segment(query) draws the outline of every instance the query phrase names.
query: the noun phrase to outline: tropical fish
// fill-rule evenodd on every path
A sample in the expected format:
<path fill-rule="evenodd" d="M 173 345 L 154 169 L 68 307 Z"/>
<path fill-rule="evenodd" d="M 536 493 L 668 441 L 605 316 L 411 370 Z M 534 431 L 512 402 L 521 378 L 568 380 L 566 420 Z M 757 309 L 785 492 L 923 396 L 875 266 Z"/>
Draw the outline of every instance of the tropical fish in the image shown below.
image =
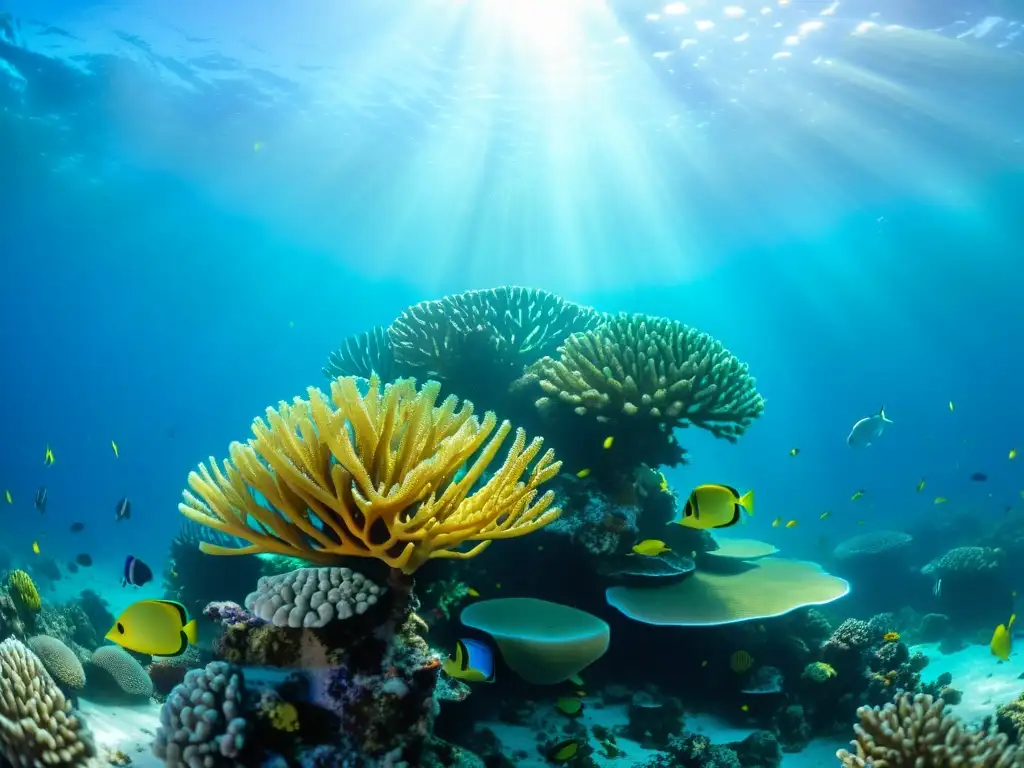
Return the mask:
<path fill-rule="evenodd" d="M 178 602 L 167 600 L 141 600 L 129 606 L 120 616 L 104 637 L 128 650 L 150 655 L 170 657 L 182 655 L 189 646 L 197 642 L 197 629 L 195 620 L 189 621 L 185 607 Z"/>
<path fill-rule="evenodd" d="M 45 486 L 41 486 L 37 491 L 34 501 L 34 506 L 41 514 L 45 513 L 47 504 L 47 490 Z"/>
<path fill-rule="evenodd" d="M 45 450 L 44 459 L 44 465 L 49 466 L 53 465 L 55 461 L 54 455 L 51 448 L 48 443 Z"/>
<path fill-rule="evenodd" d="M 795 520 L 791 520 L 786 523 L 785 527 L 788 528 L 793 528 L 797 526 L 799 521 Z"/>
<path fill-rule="evenodd" d="M 1018 452 L 1016 448 L 1014 448 L 1009 450 L 1008 456 L 1008 460 L 1012 460 L 1016 458 Z"/>
<path fill-rule="evenodd" d="M 983 482 L 987 481 L 988 477 L 985 473 L 978 471 L 980 472 L 974 472 L 970 477 L 971 480 L 977 482 Z"/>
<path fill-rule="evenodd" d="M 13 502 L 12 495 L 10 491 L 6 490 L 5 495 L 6 501 L 10 504 L 14 503 Z"/>
<path fill-rule="evenodd" d="M 659 480 L 659 490 L 664 493 L 671 493 L 666 476 L 661 472 L 657 473 Z"/>
<path fill-rule="evenodd" d="M 578 717 L 583 714 L 584 704 L 580 699 L 572 697 L 562 697 L 557 700 L 555 707 L 560 713 L 569 717 Z"/>
<path fill-rule="evenodd" d="M 115 521 L 118 522 L 124 519 L 129 519 L 131 514 L 131 503 L 127 497 L 123 497 L 115 506 Z"/>
<path fill-rule="evenodd" d="M 952 400 L 950 400 L 948 404 L 948 407 L 950 412 L 954 412 L 955 408 L 954 404 Z"/>
<path fill-rule="evenodd" d="M 996 627 L 990 642 L 990 649 L 991 653 L 1002 661 L 1008 661 L 1012 648 L 1012 628 L 1016 618 L 1015 614 L 1010 616 L 1009 620 L 1005 625 L 1001 624 Z"/>
<path fill-rule="evenodd" d="M 797 456 L 800 452 L 800 448 L 792 448 L 789 453 L 790 456 L 793 457 Z"/>
<path fill-rule="evenodd" d="M 689 528 L 704 529 L 729 527 L 739 522 L 741 517 L 741 510 L 746 510 L 749 515 L 754 514 L 754 491 L 749 489 L 742 497 L 734 487 L 716 484 L 699 485 L 692 491 L 684 506 L 682 518 L 672 522 Z"/>
<path fill-rule="evenodd" d="M 945 497 L 939 496 L 934 499 L 934 504 L 937 505 L 946 503 L 949 500 Z"/>
<path fill-rule="evenodd" d="M 72 561 L 69 561 L 66 566 L 68 572 L 73 574 L 78 572 L 78 567 L 76 563 Z"/>
<path fill-rule="evenodd" d="M 451 677 L 469 682 L 493 682 L 495 678 L 495 667 L 493 650 L 486 643 L 473 639 L 461 639 L 456 642 L 455 654 L 444 661 L 442 669 Z"/>
<path fill-rule="evenodd" d="M 609 436 L 604 439 L 602 446 L 605 450 L 609 449 L 613 446 L 614 440 L 614 436 Z"/>
<path fill-rule="evenodd" d="M 591 472 L 590 468 L 584 468 L 575 473 L 577 478 L 581 479 L 585 479 L 590 476 Z"/>
<path fill-rule="evenodd" d="M 560 742 L 549 749 L 546 754 L 546 759 L 550 762 L 558 764 L 564 764 L 574 759 L 579 751 L 579 742 L 575 739 L 570 739 Z"/>
<path fill-rule="evenodd" d="M 772 523 L 772 527 L 775 528 L 779 527 L 782 525 L 783 521 L 782 517 L 778 517 L 774 519 Z"/>
<path fill-rule="evenodd" d="M 749 705 L 743 704 L 740 708 L 742 712 L 747 713 L 750 711 Z"/>
<path fill-rule="evenodd" d="M 632 547 L 632 553 L 636 555 L 647 556 L 658 556 L 665 552 L 669 552 L 672 550 L 667 547 L 663 541 L 651 539 L 647 539 L 638 543 Z"/>
<path fill-rule="evenodd" d="M 746 650 L 738 650 L 731 655 L 730 660 L 730 667 L 736 674 L 742 674 L 750 670 L 754 663 L 753 657 Z"/>
<path fill-rule="evenodd" d="M 130 555 L 126 559 L 121 582 L 123 587 L 130 584 L 134 586 L 140 587 L 152 580 L 153 574 L 150 568 L 144 562 Z"/>
<path fill-rule="evenodd" d="M 77 555 L 75 559 L 78 564 L 84 567 L 91 567 L 93 563 L 91 556 L 87 554 L 83 553 L 78 555 Z"/>
<path fill-rule="evenodd" d="M 856 447 L 868 447 L 881 436 L 886 426 L 893 423 L 885 414 L 883 407 L 878 414 L 861 419 L 855 423 L 847 439 L 848 445 Z"/>
<path fill-rule="evenodd" d="M 40 553 L 40 548 L 38 542 L 39 541 L 33 541 L 32 546 L 32 550 L 34 554 L 39 555 Z"/>
<path fill-rule="evenodd" d="M 866 494 L 865 490 L 861 489 L 854 492 L 851 497 L 851 501 L 855 501 L 861 498 Z"/>
<path fill-rule="evenodd" d="M 470 597 L 475 598 L 480 597 L 479 591 L 471 587 L 467 587 L 466 594 Z"/>
<path fill-rule="evenodd" d="M 824 520 L 828 518 L 830 516 L 831 512 L 828 510 L 824 511 L 819 517 L 820 520 Z"/>
<path fill-rule="evenodd" d="M 84 523 L 80 522 L 73 522 L 69 529 L 73 533 L 81 532 L 85 528 Z"/>
<path fill-rule="evenodd" d="M 917 485 L 916 488 L 916 492 L 920 492 L 924 490 L 926 484 L 925 479 L 921 479 Z"/>
<path fill-rule="evenodd" d="M 111 445 L 115 458 L 119 458 L 119 449 L 117 444 L 115 441 L 111 440 Z"/>

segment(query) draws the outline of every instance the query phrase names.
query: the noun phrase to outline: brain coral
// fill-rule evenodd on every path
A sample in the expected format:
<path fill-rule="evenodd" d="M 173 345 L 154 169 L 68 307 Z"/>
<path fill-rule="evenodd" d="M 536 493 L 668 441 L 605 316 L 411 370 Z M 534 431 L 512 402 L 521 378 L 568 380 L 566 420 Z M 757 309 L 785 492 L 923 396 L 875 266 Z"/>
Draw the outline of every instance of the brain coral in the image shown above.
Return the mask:
<path fill-rule="evenodd" d="M 954 576 L 963 576 L 991 574 L 1000 570 L 1006 562 L 1005 553 L 1002 549 L 974 546 L 952 548 L 942 556 L 931 562 L 922 569 L 922 574 L 943 578 Z"/>
<path fill-rule="evenodd" d="M 85 768 L 96 753 L 91 734 L 77 715 L 73 714 L 71 705 L 49 675 L 41 662 L 30 649 L 12 637 L 0 644 L 0 754 L 15 768 Z"/>
<path fill-rule="evenodd" d="M 83 688 L 86 682 L 84 669 L 75 652 L 58 639 L 44 635 L 39 635 L 28 639 L 27 645 L 43 664 L 46 669 L 57 682 L 71 689 L 77 690 Z"/>
<path fill-rule="evenodd" d="M 108 645 L 96 649 L 92 656 L 92 663 L 109 674 L 116 684 L 126 693 L 132 696 L 147 697 L 152 696 L 153 690 L 152 681 L 145 669 L 138 661 L 120 646 Z"/>

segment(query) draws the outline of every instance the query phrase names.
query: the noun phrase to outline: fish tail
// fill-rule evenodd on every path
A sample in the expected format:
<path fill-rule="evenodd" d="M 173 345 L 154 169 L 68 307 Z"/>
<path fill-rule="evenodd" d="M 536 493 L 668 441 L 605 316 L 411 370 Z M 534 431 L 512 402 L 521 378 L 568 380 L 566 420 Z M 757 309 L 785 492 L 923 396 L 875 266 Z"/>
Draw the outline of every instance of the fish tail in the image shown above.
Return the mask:
<path fill-rule="evenodd" d="M 1012 614 L 1008 622 L 1007 627 L 1008 632 L 1013 626 L 1015 622 L 1016 618 L 1016 614 Z"/>
<path fill-rule="evenodd" d="M 197 642 L 197 628 L 196 621 L 194 618 L 183 627 L 183 632 L 191 645 L 195 645 Z"/>
<path fill-rule="evenodd" d="M 754 512 L 754 493 L 753 489 L 749 489 L 738 501 L 739 505 L 747 511 L 748 515 L 753 516 Z"/>

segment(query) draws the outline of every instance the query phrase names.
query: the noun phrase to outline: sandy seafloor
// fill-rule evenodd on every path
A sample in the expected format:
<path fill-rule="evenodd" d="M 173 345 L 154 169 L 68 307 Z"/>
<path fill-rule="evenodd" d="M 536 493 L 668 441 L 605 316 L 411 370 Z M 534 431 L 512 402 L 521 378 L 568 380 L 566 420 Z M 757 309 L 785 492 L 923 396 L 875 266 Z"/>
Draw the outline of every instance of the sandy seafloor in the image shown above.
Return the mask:
<path fill-rule="evenodd" d="M 915 646 L 910 650 L 924 652 L 931 661 L 922 674 L 923 682 L 931 682 L 948 670 L 953 676 L 953 685 L 964 693 L 963 701 L 950 709 L 969 723 L 976 724 L 1002 704 L 1011 701 L 1024 691 L 1024 653 L 1016 651 L 1007 663 L 1000 663 L 991 655 L 987 646 L 972 646 L 951 654 L 941 654 L 935 644 Z M 159 705 L 124 707 L 112 707 L 81 700 L 81 707 L 102 754 L 113 749 L 123 751 L 139 768 L 159 768 L 163 763 L 153 756 L 150 747 L 158 725 Z M 44 592 L 44 598 L 61 602 L 75 598 L 82 589 L 92 589 L 109 601 L 111 611 L 116 615 L 136 600 L 162 597 L 159 577 L 143 588 L 120 588 L 120 574 L 111 573 L 111 568 L 95 568 L 57 582 L 55 591 Z M 500 740 L 506 753 L 525 752 L 529 757 L 516 762 L 522 768 L 546 768 L 549 764 L 538 754 L 533 732 L 530 728 L 497 722 L 479 724 L 491 729 Z M 686 712 L 686 729 L 704 734 L 717 744 L 740 741 L 756 729 L 739 722 L 728 722 L 716 716 Z M 836 750 L 847 745 L 846 741 L 816 740 L 804 752 L 784 755 L 783 768 L 817 768 L 838 764 L 834 756 Z M 626 724 L 625 706 L 602 707 L 595 702 L 584 710 L 583 721 L 589 727 L 597 725 L 613 728 Z M 645 761 L 658 754 L 620 737 L 618 743 L 627 753 L 613 760 L 594 755 L 600 765 L 621 768 Z"/>

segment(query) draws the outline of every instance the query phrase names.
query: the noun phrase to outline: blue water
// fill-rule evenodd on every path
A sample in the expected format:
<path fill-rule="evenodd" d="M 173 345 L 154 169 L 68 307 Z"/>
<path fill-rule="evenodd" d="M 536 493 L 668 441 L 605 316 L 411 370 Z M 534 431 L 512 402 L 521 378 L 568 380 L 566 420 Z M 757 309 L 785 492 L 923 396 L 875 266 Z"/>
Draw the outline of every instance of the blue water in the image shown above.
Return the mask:
<path fill-rule="evenodd" d="M 1024 444 L 1021 402 L 1024 275 L 1024 44 L 1010 8 L 896 3 L 881 16 L 861 2 L 822 17 L 827 4 L 794 2 L 763 22 L 756 3 L 737 19 L 712 2 L 678 21 L 653 2 L 573 2 L 545 14 L 536 2 L 515 13 L 500 2 L 246 3 L 145 2 L 134 6 L 18 0 L 0 34 L 0 348 L 4 413 L 0 458 L 4 546 L 30 562 L 32 542 L 62 563 L 86 551 L 114 588 L 124 556 L 135 553 L 159 571 L 181 519 L 176 509 L 190 469 L 249 435 L 249 424 L 268 407 L 322 383 L 320 368 L 344 336 L 388 323 L 411 303 L 469 289 L 515 284 L 544 288 L 599 309 L 665 315 L 709 331 L 749 365 L 768 401 L 766 413 L 736 446 L 693 431 L 680 435 L 694 463 L 668 472 L 674 486 L 714 481 L 757 490 L 758 507 L 749 529 L 799 555 L 868 527 L 906 527 L 915 518 L 967 510 L 982 515 L 1022 513 L 1024 457 L 1012 463 L 1007 452 Z M 884 406 L 894 425 L 870 450 L 853 450 L 844 442 L 852 423 Z M 788 46 L 785 37 L 822 18 L 826 28 Z M 113 505 L 125 495 L 133 504 L 133 519 L 116 524 Z M 38 486 L 50 492 L 45 516 L 31 507 Z M 800 521 L 792 530 L 772 530 L 775 516 Z M 702 32 L 693 15 L 717 20 Z M 57 461 L 43 466 L 47 444 Z"/>

